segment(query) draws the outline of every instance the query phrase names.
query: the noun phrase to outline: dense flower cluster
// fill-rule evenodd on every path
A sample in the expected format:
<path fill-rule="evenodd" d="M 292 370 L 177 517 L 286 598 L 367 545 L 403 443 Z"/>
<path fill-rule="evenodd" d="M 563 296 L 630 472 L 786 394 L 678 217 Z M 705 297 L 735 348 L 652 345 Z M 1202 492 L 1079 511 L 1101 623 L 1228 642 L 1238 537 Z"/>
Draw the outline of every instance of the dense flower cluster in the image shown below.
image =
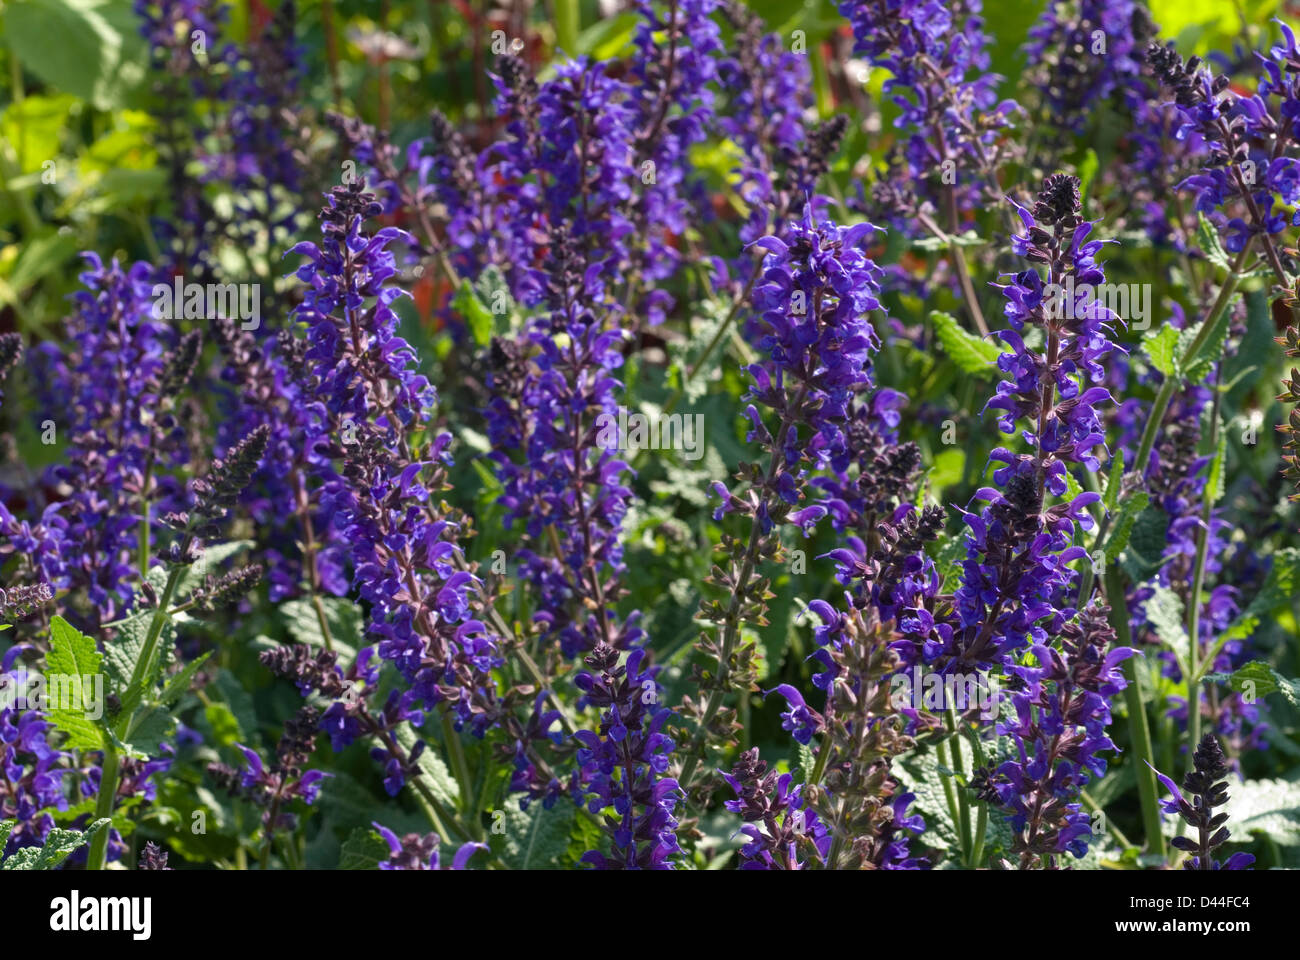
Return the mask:
<path fill-rule="evenodd" d="M 1289 24 L 1251 25 L 1229 53 L 1186 59 L 1137 0 L 1052 0 L 1014 37 L 975 0 L 848 0 L 777 23 L 740 0 L 638 0 L 596 30 L 590 3 L 555 5 L 555 24 L 538 31 L 540 4 L 429 6 L 429 25 L 406 23 L 407 1 L 364 15 L 354 5 L 135 0 L 147 80 L 68 92 L 16 42 L 5 131 L 19 133 L 0 217 L 0 447 L 0 834 L 4 867 L 177 869 L 1050 870 L 1080 867 L 1227 869 L 1287 865 L 1295 843 L 1279 817 L 1228 833 L 1226 777 L 1244 810 L 1272 801 L 1296 780 L 1287 715 L 1268 702 L 1295 687 L 1293 586 L 1300 559 L 1288 481 L 1300 481 L 1300 412 L 1273 434 L 1281 404 L 1300 405 L 1299 330 L 1300 46 Z M 61 324 L 48 311 L 76 285 L 59 268 L 75 249 L 92 250 Z M 45 110 L 75 166 L 44 167 Z M 1223 40 L 1213 23 L 1178 39 Z M 105 38 L 123 25 L 87 12 Z"/>

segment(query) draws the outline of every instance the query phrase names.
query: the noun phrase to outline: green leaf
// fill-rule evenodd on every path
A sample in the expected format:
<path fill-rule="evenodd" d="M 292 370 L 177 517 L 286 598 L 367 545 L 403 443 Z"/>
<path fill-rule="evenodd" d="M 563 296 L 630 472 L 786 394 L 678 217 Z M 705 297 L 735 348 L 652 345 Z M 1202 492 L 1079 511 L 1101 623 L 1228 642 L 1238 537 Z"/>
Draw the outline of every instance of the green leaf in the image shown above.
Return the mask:
<path fill-rule="evenodd" d="M 28 70 L 54 89 L 67 91 L 105 111 L 130 102 L 130 95 L 144 78 L 148 56 L 133 20 L 131 0 L 26 0 L 6 5 L 4 23 L 10 47 Z"/>
<path fill-rule="evenodd" d="M 1078 168 L 1080 183 L 1079 194 L 1085 210 L 1089 189 L 1099 168 L 1099 162 L 1097 154 L 1093 148 L 1088 147 Z"/>
<path fill-rule="evenodd" d="M 1146 509 L 1151 499 L 1146 491 L 1138 491 L 1126 499 L 1120 507 L 1104 549 L 1107 562 L 1113 562 L 1129 543 L 1136 522 Z M 1107 498 L 1112 490 L 1107 489 Z M 1117 486 L 1113 481 L 1110 486 Z"/>
<path fill-rule="evenodd" d="M 253 542 L 249 540 L 221 542 L 205 546 L 202 555 L 181 574 L 176 587 L 174 603 L 184 598 L 194 590 L 203 586 L 208 575 L 217 576 L 226 561 L 253 546 Z M 163 583 L 155 583 L 156 589 L 161 596 L 166 577 L 164 566 L 153 567 L 152 573 L 162 572 Z"/>
<path fill-rule="evenodd" d="M 388 860 L 391 852 L 387 844 L 374 829 L 355 828 L 347 841 L 343 842 L 338 870 L 376 870 L 380 863 Z"/>
<path fill-rule="evenodd" d="M 167 708 L 162 706 L 153 706 L 135 716 L 127 733 L 121 749 L 133 756 L 145 759 L 159 755 L 161 742 L 171 737 L 175 729 L 176 720 Z"/>
<path fill-rule="evenodd" d="M 1166 326 L 1157 334 L 1147 336 L 1142 343 L 1143 350 L 1154 367 L 1166 377 L 1175 375 L 1177 371 L 1176 349 L 1180 331 L 1171 326 Z"/>
<path fill-rule="evenodd" d="M 0 866 L 0 870 L 52 870 L 58 867 L 75 851 L 92 840 L 97 833 L 110 825 L 111 819 L 103 818 L 91 823 L 85 832 L 60 828 L 54 828 L 49 831 L 41 848 L 25 848 L 16 852 Z"/>
<path fill-rule="evenodd" d="M 345 663 L 355 658 L 356 650 L 362 645 L 363 629 L 362 611 L 357 604 L 345 598 L 318 597 L 334 648 Z M 284 626 L 296 642 L 315 647 L 325 647 L 325 641 L 316 607 L 311 598 L 286 601 L 280 604 L 279 613 Z"/>
<path fill-rule="evenodd" d="M 1177 656 L 1182 673 L 1186 676 L 1190 645 L 1189 639 L 1183 624 L 1184 608 L 1182 599 L 1170 588 L 1157 584 L 1146 604 L 1146 615 L 1163 644 Z"/>
<path fill-rule="evenodd" d="M 134 711 L 154 689 L 160 679 L 163 668 L 172 659 L 174 627 L 169 618 L 164 620 L 153 663 L 138 686 L 131 683 L 137 663 L 143 652 L 146 638 L 156 611 L 144 610 L 112 625 L 116 631 L 115 637 L 105 645 L 104 667 L 111 680 L 114 691 L 120 699 L 122 715 L 127 715 Z"/>
<path fill-rule="evenodd" d="M 260 733 L 254 701 L 250 693 L 229 670 L 221 669 L 215 674 L 214 685 L 221 693 L 231 714 L 238 724 L 241 740 L 246 745 L 255 749 L 260 742 Z"/>
<path fill-rule="evenodd" d="M 1270 693 L 1279 692 L 1295 707 L 1300 707 L 1300 681 L 1290 679 L 1277 672 L 1271 665 L 1263 661 L 1251 661 L 1229 674 L 1215 673 L 1206 676 L 1202 679 L 1207 682 L 1224 683 L 1236 692 L 1246 695 L 1249 704 Z"/>
<path fill-rule="evenodd" d="M 1103 502 L 1108 515 L 1115 515 L 1124 471 L 1124 452 L 1122 448 L 1118 448 L 1115 455 L 1105 488 Z"/>
<path fill-rule="evenodd" d="M 1300 588 L 1297 581 L 1300 574 L 1300 548 L 1285 548 L 1273 554 L 1273 563 L 1263 586 L 1250 603 L 1218 637 L 1204 659 L 1205 669 L 1212 665 L 1223 646 L 1229 641 L 1250 638 L 1262 620 L 1280 606 L 1287 604 Z"/>
<path fill-rule="evenodd" d="M 1188 327 L 1179 333 L 1177 348 L 1180 359 L 1179 366 L 1184 376 L 1192 383 L 1198 383 L 1204 380 L 1214 365 L 1221 357 L 1230 327 L 1232 310 L 1224 309 L 1219 315 L 1202 344 L 1194 355 L 1188 352 L 1191 345 L 1200 332 L 1200 325 Z"/>
<path fill-rule="evenodd" d="M 1242 833 L 1263 834 L 1281 846 L 1300 846 L 1300 784 L 1278 779 L 1268 780 L 1255 780 L 1229 784 L 1229 800 L 1223 809 L 1229 816 L 1227 825 L 1237 840 Z"/>
<path fill-rule="evenodd" d="M 482 348 L 489 344 L 494 328 L 493 314 L 479 298 L 473 286 L 468 279 L 463 279 L 451 302 L 452 308 L 458 312 L 465 321 L 477 345 Z"/>
<path fill-rule="evenodd" d="M 208 659 L 212 651 L 206 651 L 179 671 L 169 677 L 159 698 L 159 702 L 164 705 L 171 705 L 187 692 L 194 675 Z"/>
<path fill-rule="evenodd" d="M 428 744 L 417 759 L 417 766 L 423 775 L 422 779 L 439 802 L 452 809 L 457 807 L 460 794 L 459 785 L 437 752 L 435 744 Z M 409 724 L 403 724 L 396 729 L 395 737 L 400 746 L 409 754 L 414 749 L 419 737 Z"/>
<path fill-rule="evenodd" d="M 103 658 L 92 639 L 79 631 L 57 614 L 51 621 L 51 648 L 46 659 L 47 692 L 55 704 L 49 715 L 56 728 L 69 735 L 65 746 L 78 749 L 96 750 L 103 748 L 103 732 L 101 727 L 87 715 L 84 685 L 88 678 L 102 676 L 101 665 Z"/>
<path fill-rule="evenodd" d="M 1202 251 L 1210 262 L 1225 270 L 1231 270 L 1231 263 L 1222 245 L 1218 230 L 1203 212 L 1198 211 L 1197 241 Z"/>
<path fill-rule="evenodd" d="M 8 819 L 4 820 L 0 820 L 0 852 L 2 852 L 8 841 L 9 837 L 17 823 L 16 819 Z"/>
<path fill-rule="evenodd" d="M 938 311 L 931 311 L 929 316 L 942 346 L 960 369 L 967 374 L 987 373 L 1002 352 L 997 345 L 979 338 L 965 331 L 951 315 Z"/>
<path fill-rule="evenodd" d="M 1158 506 L 1148 505 L 1138 516 L 1131 533 L 1128 543 L 1121 556 L 1121 564 L 1133 583 L 1145 582 L 1161 565 L 1169 522 L 1168 517 Z"/>
<path fill-rule="evenodd" d="M 510 869 L 555 869 L 568 847 L 570 830 L 575 816 L 573 804 L 564 801 L 558 802 L 548 811 L 540 801 L 531 803 L 527 811 L 520 811 L 516 798 L 507 800 L 504 810 L 494 811 L 493 841 L 501 859 Z M 505 829 L 503 834 L 495 834 L 498 829 Z"/>

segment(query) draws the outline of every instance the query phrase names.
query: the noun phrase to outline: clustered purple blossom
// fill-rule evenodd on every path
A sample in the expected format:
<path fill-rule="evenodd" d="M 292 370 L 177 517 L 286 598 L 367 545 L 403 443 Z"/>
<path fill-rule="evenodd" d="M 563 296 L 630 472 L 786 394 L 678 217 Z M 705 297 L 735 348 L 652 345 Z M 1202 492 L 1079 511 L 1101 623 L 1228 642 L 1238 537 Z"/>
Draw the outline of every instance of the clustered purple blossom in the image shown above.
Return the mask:
<path fill-rule="evenodd" d="M 1006 670 L 1014 685 L 1009 697 L 1015 716 L 999 722 L 996 733 L 1010 738 L 1014 753 L 993 770 L 980 770 L 972 784 L 981 798 L 1005 809 L 1017 834 L 1014 850 L 1019 856 L 1021 870 L 1068 852 L 1081 859 L 1086 853 L 1093 827 L 1079 800 L 1079 792 L 1092 778 L 1104 776 L 1107 762 L 1099 753 L 1117 749 L 1105 731 L 1111 720 L 1110 699 L 1128 685 L 1117 666 L 1136 651 L 1111 645 L 1116 637 L 1106 618 L 1108 610 L 1094 601 L 1077 619 L 1061 628 L 1059 646 L 1033 646 L 1034 664 L 1007 665 Z"/>
<path fill-rule="evenodd" d="M 380 206 L 359 181 L 332 190 L 322 214 L 322 243 L 302 242 L 290 252 L 306 256 L 296 275 L 309 286 L 295 315 L 306 328 L 306 349 L 300 355 L 309 393 L 315 396 L 316 433 L 309 441 L 326 454 L 316 468 L 321 509 L 338 523 L 342 538 L 352 545 L 353 586 L 370 606 L 369 634 L 376 638 L 379 657 L 394 664 L 409 685 L 399 704 L 419 726 L 419 705 L 446 705 L 458 729 L 467 726 L 480 737 L 496 720 L 497 696 L 491 672 L 500 662 L 494 637 L 486 624 L 472 615 L 471 598 L 478 578 L 458 566 L 457 524 L 442 515 L 430 497 L 443 485 L 450 435 L 444 433 L 417 447 L 437 396 L 433 388 L 416 370 L 415 352 L 396 332 L 398 318 L 391 305 L 403 291 L 389 283 L 397 269 L 389 244 L 407 239 L 397 227 L 364 233 L 364 221 L 380 212 Z"/>
<path fill-rule="evenodd" d="M 583 700 L 601 711 L 599 730 L 580 730 L 574 735 L 581 745 L 576 755 L 588 808 L 594 814 L 611 807 L 618 818 L 610 823 L 614 856 L 608 857 L 596 849 L 586 852 L 581 859 L 599 869 L 673 869 L 671 857 L 679 852 L 674 811 L 681 795 L 677 780 L 667 775 L 674 746 L 673 738 L 662 731 L 672 712 L 658 703 L 661 690 L 655 678 L 658 668 L 645 666 L 646 650 L 634 649 L 622 659 L 618 650 L 601 641 L 584 660 L 590 670 L 578 673 L 574 681 L 583 694 Z"/>
<path fill-rule="evenodd" d="M 1043 90 L 1045 107 L 1056 122 L 1080 134 L 1095 105 L 1118 95 L 1126 109 L 1134 109 L 1144 102 L 1134 81 L 1141 72 L 1145 47 L 1155 30 L 1146 7 L 1132 0 L 1053 0 L 1031 29 L 1023 51 L 1035 86 Z"/>
<path fill-rule="evenodd" d="M 381 861 L 378 868 L 382 870 L 464 870 L 475 853 L 489 849 L 484 843 L 467 842 L 458 849 L 450 866 L 444 868 L 440 864 L 439 850 L 442 840 L 435 834 L 422 835 L 409 833 L 399 838 L 394 832 L 378 823 L 371 823 L 390 850 L 388 859 Z"/>
<path fill-rule="evenodd" d="M 941 635 L 926 660 L 951 659 L 967 666 L 985 667 L 1030 646 L 1046 644 L 1074 614 L 1064 597 L 1075 575 L 1069 564 L 1087 553 L 1072 542 L 1076 526 L 1091 530 L 1094 522 L 1086 507 L 1101 499 L 1096 493 L 1083 493 L 1046 508 L 1045 495 L 1066 496 L 1066 472 L 1072 465 L 1095 471 L 1101 466 L 1094 451 L 1105 442 L 1097 405 L 1111 396 L 1103 386 L 1086 386 L 1105 377 L 1099 361 L 1111 351 L 1111 311 L 1099 301 L 1081 294 L 1105 279 L 1095 256 L 1103 241 L 1087 239 L 1094 225 L 1081 218 L 1077 178 L 1056 175 L 1049 177 L 1032 210 L 1015 205 L 1025 232 L 1012 238 L 1015 253 L 1047 268 L 1047 281 L 1034 266 L 1023 271 L 1002 287 L 1010 329 L 999 331 L 1000 338 L 1013 349 L 998 356 L 998 368 L 1014 379 L 1002 380 L 987 407 L 1003 411 L 998 423 L 1005 433 L 1014 433 L 1018 424 L 1033 453 L 1020 454 L 998 447 L 989 457 L 1003 466 L 993 472 L 995 487 L 982 487 L 975 496 L 988 504 L 978 513 L 963 511 L 969 531 L 961 585 L 954 598 L 957 621 L 950 638 Z M 1049 285 L 1069 291 L 1075 283 L 1081 295 L 1071 310 L 1061 310 Z M 1027 349 L 1023 335 L 1030 325 L 1041 327 L 1046 340 L 1043 354 Z"/>
<path fill-rule="evenodd" d="M 1165 813 L 1175 814 L 1198 832 L 1196 838 L 1177 836 L 1171 842 L 1176 848 L 1192 854 L 1182 865 L 1189 870 L 1247 870 L 1255 861 L 1254 855 L 1242 852 L 1235 853 L 1222 862 L 1214 858 L 1213 851 L 1228 840 L 1231 831 L 1224 825 L 1228 818 L 1225 812 L 1214 813 L 1214 808 L 1223 806 L 1229 798 L 1226 784 L 1222 782 L 1228 775 L 1228 765 L 1221 746 L 1213 733 L 1205 733 L 1194 754 L 1192 767 L 1182 781 L 1182 789 L 1191 794 L 1191 800 L 1185 798 L 1177 783 L 1169 777 L 1157 772 L 1158 780 L 1172 795 L 1160 805 Z"/>
<path fill-rule="evenodd" d="M 838 9 L 852 24 L 856 52 L 891 74 L 883 91 L 901 111 L 896 126 L 907 137 L 890 161 L 889 177 L 873 191 L 894 227 L 914 231 L 915 211 L 944 211 L 944 220 L 958 219 L 982 205 L 985 192 L 996 192 L 1001 140 L 1019 106 L 1012 100 L 996 100 L 998 75 L 991 73 L 980 0 L 842 0 Z M 948 222 L 954 232 L 964 228 L 964 223 Z M 945 195 L 956 205 L 951 209 Z"/>

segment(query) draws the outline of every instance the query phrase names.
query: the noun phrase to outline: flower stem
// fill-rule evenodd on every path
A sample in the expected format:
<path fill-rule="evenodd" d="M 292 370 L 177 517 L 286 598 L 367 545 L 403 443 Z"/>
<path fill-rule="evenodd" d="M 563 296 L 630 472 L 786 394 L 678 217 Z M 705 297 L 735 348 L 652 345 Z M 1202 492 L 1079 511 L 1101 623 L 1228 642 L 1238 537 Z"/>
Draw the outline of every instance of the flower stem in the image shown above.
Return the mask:
<path fill-rule="evenodd" d="M 1145 705 L 1140 689 L 1135 656 L 1124 660 L 1123 670 L 1127 683 L 1124 693 L 1142 816 L 1148 851 L 1163 858 L 1166 852 L 1164 844 L 1153 765 L 1154 761 Z M 1131 636 L 1124 582 L 1119 565 L 1109 565 L 1104 575 L 1110 622 L 1115 631 L 1119 646 L 1131 646 Z"/>

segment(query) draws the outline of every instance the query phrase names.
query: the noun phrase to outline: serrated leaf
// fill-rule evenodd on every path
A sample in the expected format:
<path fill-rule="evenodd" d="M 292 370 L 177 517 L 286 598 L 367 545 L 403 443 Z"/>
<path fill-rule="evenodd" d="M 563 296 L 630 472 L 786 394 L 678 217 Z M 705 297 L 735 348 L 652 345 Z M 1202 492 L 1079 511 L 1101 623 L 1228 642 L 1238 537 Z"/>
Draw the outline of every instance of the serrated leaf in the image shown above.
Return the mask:
<path fill-rule="evenodd" d="M 484 347 L 490 342 L 494 327 L 493 314 L 480 299 L 469 279 L 463 279 L 451 301 L 451 306 L 465 321 L 477 346 Z"/>
<path fill-rule="evenodd" d="M 225 562 L 236 555 L 249 549 L 255 544 L 249 540 L 227 541 L 206 545 L 199 559 L 185 569 L 178 580 L 173 603 L 181 601 L 194 590 L 203 586 L 205 580 L 209 575 L 217 576 Z"/>
<path fill-rule="evenodd" d="M 231 714 L 239 726 L 240 738 L 244 744 L 254 748 L 260 743 L 260 733 L 255 706 L 251 695 L 231 672 L 222 668 L 214 675 L 214 685 L 220 691 Z"/>
<path fill-rule="evenodd" d="M 25 848 L 16 852 L 0 866 L 0 870 L 52 870 L 58 867 L 75 851 L 92 840 L 96 834 L 111 824 L 111 819 L 102 818 L 89 825 L 85 832 L 60 828 L 51 828 L 41 848 Z"/>
<path fill-rule="evenodd" d="M 417 765 L 423 775 L 422 779 L 440 803 L 454 809 L 458 804 L 460 793 L 459 785 L 437 752 L 435 744 L 427 744 L 418 758 Z M 419 737 L 409 724 L 403 724 L 397 728 L 395 735 L 397 741 L 408 754 L 414 749 Z"/>
<path fill-rule="evenodd" d="M 1157 571 L 1162 563 L 1169 523 L 1168 515 L 1156 505 L 1148 504 L 1138 516 L 1134 524 L 1126 547 L 1121 553 L 1121 565 L 1133 583 L 1142 583 Z"/>
<path fill-rule="evenodd" d="M 1203 212 L 1197 211 L 1198 224 L 1196 232 L 1198 243 L 1202 251 L 1210 262 L 1225 270 L 1231 270 L 1231 263 L 1225 252 L 1217 229 Z"/>
<path fill-rule="evenodd" d="M 1278 607 L 1289 602 L 1300 587 L 1300 549 L 1291 547 L 1280 550 L 1274 553 L 1272 566 L 1263 586 L 1247 606 L 1217 638 L 1203 661 L 1206 669 L 1213 664 L 1223 646 L 1230 641 L 1248 638 L 1254 633 L 1262 619 Z"/>
<path fill-rule="evenodd" d="M 363 621 L 361 609 L 352 601 L 344 598 L 318 597 L 324 617 L 334 648 L 345 664 L 355 658 L 356 650 L 362 645 Z M 325 647 L 325 638 L 315 604 L 310 598 L 285 601 L 279 605 L 279 613 L 284 626 L 296 642 L 315 647 Z"/>
<path fill-rule="evenodd" d="M 14 819 L 7 819 L 5 820 L 0 820 L 0 852 L 2 852 L 8 842 L 9 837 L 18 822 Z"/>
<path fill-rule="evenodd" d="M 1162 585 L 1155 585 L 1151 597 L 1146 601 L 1145 613 L 1163 644 L 1176 655 L 1181 671 L 1186 677 L 1190 645 L 1188 636 L 1183 624 L 1184 608 L 1182 599 L 1172 590 Z"/>
<path fill-rule="evenodd" d="M 1148 505 L 1150 498 L 1146 491 L 1138 491 L 1124 501 L 1118 512 L 1104 549 L 1107 562 L 1113 562 L 1129 543 L 1136 522 Z"/>
<path fill-rule="evenodd" d="M 1242 783 L 1229 783 L 1229 800 L 1223 809 L 1229 816 L 1227 824 L 1235 840 L 1243 839 L 1243 833 L 1263 834 L 1281 846 L 1300 846 L 1300 784 L 1278 779 L 1268 780 L 1253 780 Z"/>
<path fill-rule="evenodd" d="M 1193 384 L 1203 381 L 1220 358 L 1230 329 L 1231 311 L 1225 308 L 1219 315 L 1195 354 L 1189 352 L 1192 343 L 1201 331 L 1199 325 L 1187 328 L 1180 332 L 1177 348 L 1180 359 L 1179 365 L 1183 375 Z"/>
<path fill-rule="evenodd" d="M 160 744 L 171 736 L 175 729 L 175 719 L 167 708 L 162 706 L 154 706 L 148 708 L 135 716 L 127 733 L 123 745 L 124 751 L 139 758 L 157 757 L 160 751 Z"/>
<path fill-rule="evenodd" d="M 56 705 L 48 714 L 56 728 L 69 736 L 64 746 L 78 749 L 97 750 L 104 746 L 101 726 L 87 715 L 84 684 L 87 678 L 101 676 L 102 657 L 93 640 L 79 631 L 57 614 L 51 621 L 51 648 L 46 659 L 47 693 Z"/>
<path fill-rule="evenodd" d="M 210 657 L 212 651 L 206 651 L 188 664 L 178 672 L 169 677 L 159 698 L 159 703 L 165 705 L 171 705 L 187 692 L 194 676 L 201 667 Z"/>
<path fill-rule="evenodd" d="M 104 668 L 112 682 L 112 686 L 121 703 L 121 715 L 128 715 L 136 709 L 159 681 L 163 670 L 173 656 L 175 628 L 168 617 L 164 619 L 153 662 L 145 674 L 141 685 L 134 685 L 130 682 L 139 659 L 143 654 L 146 639 L 156 611 L 145 610 L 113 624 L 117 634 L 113 640 L 105 644 Z"/>
<path fill-rule="evenodd" d="M 1147 336 L 1142 343 L 1142 348 L 1154 368 L 1167 377 L 1175 375 L 1177 371 L 1176 352 L 1180 331 L 1172 326 L 1165 326 L 1159 333 Z"/>
<path fill-rule="evenodd" d="M 965 331 L 951 315 L 938 311 L 931 311 L 929 316 L 943 348 L 961 370 L 967 374 L 987 373 L 1002 352 L 996 344 L 981 339 Z"/>
<path fill-rule="evenodd" d="M 391 852 L 388 846 L 375 830 L 363 828 L 355 828 L 342 846 L 338 870 L 373 870 L 378 869 L 379 864 L 388 860 Z"/>
<path fill-rule="evenodd" d="M 1300 681 L 1290 679 L 1277 672 L 1271 665 L 1263 661 L 1252 661 L 1229 673 L 1214 673 L 1203 677 L 1205 681 L 1225 684 L 1235 691 L 1249 695 L 1250 702 L 1277 691 L 1294 706 L 1300 707 Z"/>
<path fill-rule="evenodd" d="M 1124 452 L 1122 448 L 1117 450 L 1106 482 L 1103 503 L 1108 515 L 1114 515 L 1118 505 L 1118 499 L 1124 471 Z"/>
<path fill-rule="evenodd" d="M 527 811 L 521 811 L 516 798 L 507 800 L 504 810 L 493 812 L 503 814 L 499 822 L 504 829 L 499 842 L 501 859 L 510 869 L 556 869 L 568 846 L 570 830 L 575 816 L 575 807 L 562 799 L 548 810 L 539 802 L 531 803 Z"/>

